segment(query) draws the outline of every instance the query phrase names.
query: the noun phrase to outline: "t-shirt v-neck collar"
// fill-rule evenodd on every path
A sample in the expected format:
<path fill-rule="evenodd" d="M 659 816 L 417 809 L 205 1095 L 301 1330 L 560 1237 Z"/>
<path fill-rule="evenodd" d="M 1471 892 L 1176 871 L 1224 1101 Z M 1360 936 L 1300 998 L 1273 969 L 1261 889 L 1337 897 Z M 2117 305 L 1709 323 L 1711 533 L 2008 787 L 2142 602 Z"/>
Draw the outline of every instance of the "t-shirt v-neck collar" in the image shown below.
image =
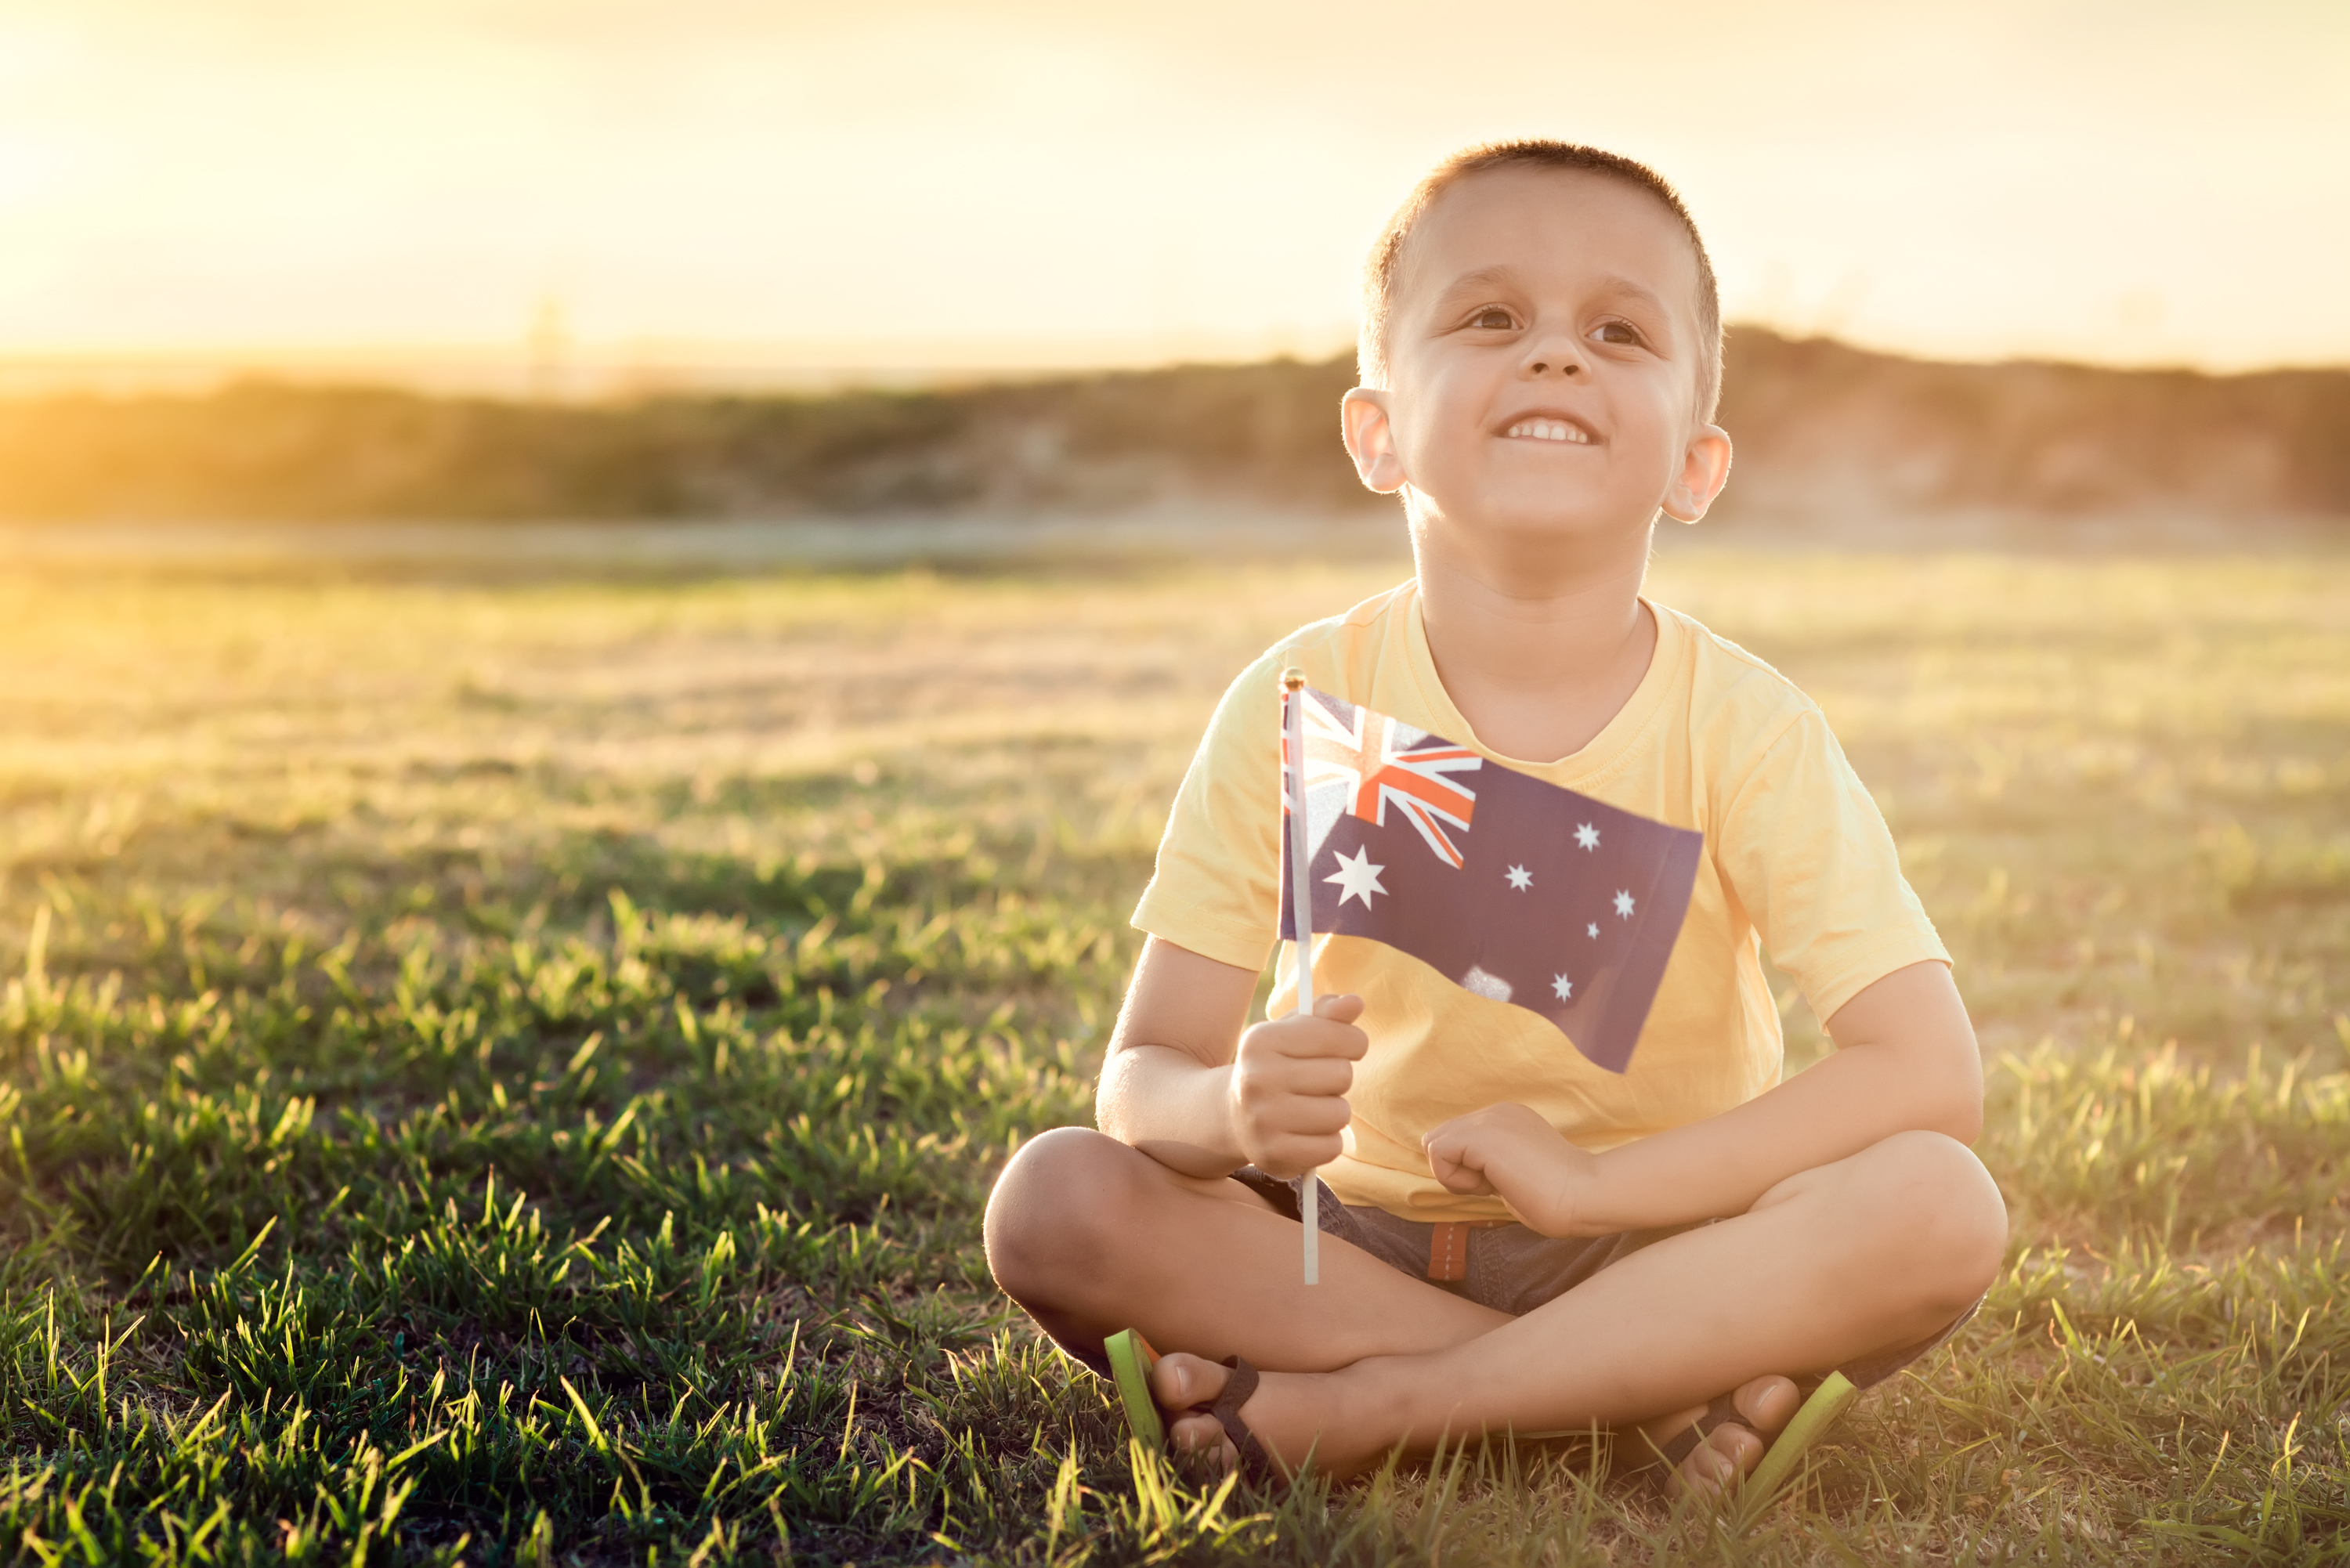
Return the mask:
<path fill-rule="evenodd" d="M 1513 758 L 1480 739 L 1442 685 L 1428 640 L 1418 585 L 1407 585 L 1409 605 L 1401 625 L 1407 664 L 1427 710 L 1437 722 L 1430 726 L 1432 732 L 1471 747 L 1498 763 L 1566 787 L 1596 780 L 1610 773 L 1643 742 L 1687 651 L 1688 630 L 1678 617 L 1641 597 L 1656 627 L 1657 638 L 1647 670 L 1632 694 L 1593 740 L 1566 757 L 1545 761 Z"/>

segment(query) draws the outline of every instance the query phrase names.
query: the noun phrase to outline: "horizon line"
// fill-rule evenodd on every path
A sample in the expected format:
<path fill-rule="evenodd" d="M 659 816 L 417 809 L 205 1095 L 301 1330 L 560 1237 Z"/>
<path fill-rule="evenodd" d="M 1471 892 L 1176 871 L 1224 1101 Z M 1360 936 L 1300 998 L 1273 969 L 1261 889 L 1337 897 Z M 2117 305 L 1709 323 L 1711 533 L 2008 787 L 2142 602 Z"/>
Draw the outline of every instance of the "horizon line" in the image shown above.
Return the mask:
<path fill-rule="evenodd" d="M 361 385 L 440 394 L 484 393 L 582 400 L 695 392 L 827 392 L 940 389 L 1184 368 L 1328 362 L 1352 354 L 1352 337 L 1300 334 L 1179 335 L 1136 337 L 976 337 L 900 340 L 522 337 L 244 344 L 0 348 L 0 397 L 210 392 L 244 381 L 287 381 L 304 385 Z M 1986 367 L 2036 364 L 2126 373 L 2188 374 L 2221 379 L 2279 373 L 2350 371 L 2350 361 L 2316 358 L 2219 367 L 2170 358 L 2122 358 L 2024 350 L 1973 355 L 1945 353 L 1762 321 L 1725 323 L 1731 351 L 1741 332 L 1767 334 L 1785 341 L 1833 343 L 1861 353 L 1925 363 Z"/>

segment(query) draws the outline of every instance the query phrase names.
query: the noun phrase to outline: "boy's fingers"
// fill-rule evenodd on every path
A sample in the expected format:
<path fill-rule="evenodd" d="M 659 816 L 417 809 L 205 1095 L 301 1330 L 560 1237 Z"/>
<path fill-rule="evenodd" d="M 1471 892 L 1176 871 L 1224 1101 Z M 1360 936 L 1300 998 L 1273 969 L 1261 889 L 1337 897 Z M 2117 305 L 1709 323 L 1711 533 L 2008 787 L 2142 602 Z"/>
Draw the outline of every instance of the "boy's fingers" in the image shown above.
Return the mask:
<path fill-rule="evenodd" d="M 1449 1124 L 1432 1130 L 1423 1137 L 1423 1151 L 1432 1168 L 1440 1173 L 1448 1168 L 1482 1168 L 1482 1161 L 1471 1167 L 1474 1150 L 1471 1139 L 1454 1134 Z"/>
<path fill-rule="evenodd" d="M 1291 1099 L 1326 1099 L 1343 1096 L 1351 1088 L 1354 1068 L 1348 1061 L 1336 1057 L 1286 1057 L 1256 1065 L 1241 1085 L 1242 1104 L 1263 1111 Z"/>
<path fill-rule="evenodd" d="M 1246 1144 L 1253 1165 L 1274 1175 L 1288 1176 L 1331 1162 L 1343 1152 L 1343 1133 L 1352 1116 L 1346 1100 L 1335 1096 L 1286 1096 L 1264 1104 L 1253 1118 L 1254 1132 Z"/>
<path fill-rule="evenodd" d="M 1347 1126 L 1351 1118 L 1350 1107 L 1343 1098 L 1334 1096 L 1293 1096 L 1279 1108 L 1278 1124 L 1285 1135 L 1335 1136 Z"/>
<path fill-rule="evenodd" d="M 1348 1104 L 1340 1093 L 1303 1093 L 1291 1085 L 1259 1084 L 1253 1092 L 1243 1096 L 1243 1108 L 1252 1126 L 1264 1137 L 1272 1137 L 1295 1131 L 1314 1133 L 1334 1132 L 1347 1126 L 1352 1115 Z"/>
<path fill-rule="evenodd" d="M 1350 993 L 1341 993 L 1318 997 L 1312 1016 L 1341 1023 L 1351 1023 L 1360 1016 L 1365 1005 L 1362 997 Z"/>
<path fill-rule="evenodd" d="M 1361 1030 L 1347 1023 L 1317 1018 L 1295 1022 L 1277 1035 L 1281 1054 L 1295 1057 L 1340 1057 L 1357 1061 L 1367 1054 L 1367 1035 Z"/>
<path fill-rule="evenodd" d="M 1289 1093 L 1307 1096 L 1341 1096 L 1351 1087 L 1354 1070 L 1352 1064 L 1343 1057 L 1322 1056 L 1294 1058 L 1284 1064 L 1280 1073 L 1281 1086 Z"/>
<path fill-rule="evenodd" d="M 1426 1147 L 1431 1174 L 1448 1190 L 1465 1195 L 1489 1193 L 1494 1190 L 1482 1170 L 1462 1163 L 1461 1156 L 1466 1151 L 1449 1143 L 1431 1140 Z"/>
<path fill-rule="evenodd" d="M 1270 1146 L 1257 1162 L 1259 1168 L 1277 1177 L 1293 1177 L 1331 1163 L 1343 1152 L 1343 1140 L 1335 1136 L 1315 1137 L 1291 1137 L 1281 1139 Z"/>
<path fill-rule="evenodd" d="M 1468 1116 L 1451 1118 L 1423 1134 L 1423 1148 L 1432 1159 L 1441 1151 L 1447 1159 L 1455 1159 L 1471 1144 Z"/>

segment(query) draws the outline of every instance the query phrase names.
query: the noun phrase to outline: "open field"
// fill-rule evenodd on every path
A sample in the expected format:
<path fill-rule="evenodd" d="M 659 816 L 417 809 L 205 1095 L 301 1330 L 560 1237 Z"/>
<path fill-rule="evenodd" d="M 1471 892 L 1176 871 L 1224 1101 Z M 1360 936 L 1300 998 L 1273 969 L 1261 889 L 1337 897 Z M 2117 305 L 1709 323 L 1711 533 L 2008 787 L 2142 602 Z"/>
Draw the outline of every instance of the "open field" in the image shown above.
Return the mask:
<path fill-rule="evenodd" d="M 372 1561 L 1630 1563 L 2289 1562 L 2350 1558 L 2350 560 L 2095 561 L 1703 552 L 1668 556 L 1655 590 L 1774 661 L 1820 699 L 1892 822 L 1994 1059 L 1984 1153 L 2015 1214 L 2011 1268 L 1960 1344 L 1870 1397 L 1792 1499 L 1733 1531 L 1565 1456 L 1495 1456 L 1273 1501 L 1134 1474 L 1108 1402 L 1003 1310 L 975 1252 L 980 1199 L 1016 1139 L 1088 1115 L 1095 1058 L 1137 941 L 1125 924 L 1172 788 L 1222 681 L 1279 632 L 1391 581 L 1395 564 L 1055 576 L 751 576 L 695 582 L 380 580 L 53 566 L 0 582 L 0 1551 L 17 1562 Z M 1817 1056 L 1818 1029 L 1788 993 L 1791 1067 Z"/>

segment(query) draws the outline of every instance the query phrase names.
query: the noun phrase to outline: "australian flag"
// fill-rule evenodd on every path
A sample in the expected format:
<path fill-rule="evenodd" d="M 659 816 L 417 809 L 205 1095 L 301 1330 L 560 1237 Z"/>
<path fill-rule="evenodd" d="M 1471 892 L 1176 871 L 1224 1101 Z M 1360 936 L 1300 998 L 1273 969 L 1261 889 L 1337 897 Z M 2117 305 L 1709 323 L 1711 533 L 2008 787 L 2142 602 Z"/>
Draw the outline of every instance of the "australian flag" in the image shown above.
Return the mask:
<path fill-rule="evenodd" d="M 1312 929 L 1373 939 L 1420 959 L 1474 993 L 1530 1010 L 1553 1023 L 1589 1061 L 1618 1074 L 1627 1067 L 1688 909 L 1703 836 L 1645 818 L 1488 761 L 1472 750 L 1310 688 L 1303 688 Z M 1282 937 L 1295 939 L 1290 832 L 1283 832 Z M 1291 805 L 1284 767 L 1284 816 Z"/>

